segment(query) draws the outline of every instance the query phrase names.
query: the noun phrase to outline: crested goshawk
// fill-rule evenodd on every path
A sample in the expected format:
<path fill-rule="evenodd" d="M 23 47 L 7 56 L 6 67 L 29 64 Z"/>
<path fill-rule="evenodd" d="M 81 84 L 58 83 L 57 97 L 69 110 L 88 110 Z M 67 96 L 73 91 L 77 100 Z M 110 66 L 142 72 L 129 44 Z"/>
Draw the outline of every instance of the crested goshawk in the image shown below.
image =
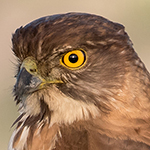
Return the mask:
<path fill-rule="evenodd" d="M 19 106 L 20 115 L 14 123 L 16 127 L 10 140 L 9 146 L 8 150 L 146 150 L 150 149 L 150 75 L 149 73 L 133 48 L 132 43 L 122 25 L 117 23 L 112 22 L 100 16 L 83 13 L 70 13 L 44 17 L 36 20 L 16 30 L 12 38 L 12 49 L 17 59 L 17 64 L 16 83 L 13 91 L 16 102 Z"/>

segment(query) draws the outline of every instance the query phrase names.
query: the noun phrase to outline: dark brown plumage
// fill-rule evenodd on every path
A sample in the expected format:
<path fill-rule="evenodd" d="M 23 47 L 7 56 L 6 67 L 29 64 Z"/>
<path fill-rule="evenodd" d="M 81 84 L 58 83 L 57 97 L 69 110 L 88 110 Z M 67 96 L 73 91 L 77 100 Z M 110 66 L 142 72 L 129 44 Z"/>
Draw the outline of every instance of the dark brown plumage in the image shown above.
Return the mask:
<path fill-rule="evenodd" d="M 74 13 L 68 13 L 40 18 L 30 23 L 24 27 L 17 29 L 12 38 L 13 47 L 12 49 L 18 60 L 18 69 L 16 77 L 17 81 L 14 87 L 14 92 L 15 100 L 20 106 L 20 115 L 14 124 L 18 124 L 10 140 L 9 150 L 101 150 L 150 150 L 150 76 L 144 65 L 132 47 L 132 43 L 129 38 L 122 25 L 110 21 L 102 17 L 90 14 Z"/>

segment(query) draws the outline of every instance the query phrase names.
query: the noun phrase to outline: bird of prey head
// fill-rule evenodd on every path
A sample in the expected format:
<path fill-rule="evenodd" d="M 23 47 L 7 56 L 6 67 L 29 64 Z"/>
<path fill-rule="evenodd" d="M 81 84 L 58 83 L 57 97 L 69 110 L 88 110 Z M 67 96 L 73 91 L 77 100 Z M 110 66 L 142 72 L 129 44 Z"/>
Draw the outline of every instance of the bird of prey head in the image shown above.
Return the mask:
<path fill-rule="evenodd" d="M 102 17 L 95 15 L 79 13 L 69 13 L 44 17 L 36 20 L 16 30 L 12 38 L 12 49 L 18 61 L 18 67 L 16 77 L 16 83 L 13 90 L 16 103 L 19 105 L 20 116 L 15 120 L 16 128 L 10 140 L 9 146 L 8 150 L 146 150 L 150 149 L 150 76 L 144 65 L 132 47 L 132 43 L 122 25 L 110 21 Z"/>

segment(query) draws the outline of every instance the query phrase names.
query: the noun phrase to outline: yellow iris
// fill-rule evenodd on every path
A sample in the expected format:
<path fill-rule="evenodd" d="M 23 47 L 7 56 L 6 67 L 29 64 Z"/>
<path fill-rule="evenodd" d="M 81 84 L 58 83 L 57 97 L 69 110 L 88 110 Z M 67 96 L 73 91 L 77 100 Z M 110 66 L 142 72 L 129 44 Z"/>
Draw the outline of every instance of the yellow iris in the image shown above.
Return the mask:
<path fill-rule="evenodd" d="M 63 56 L 60 61 L 63 66 L 64 64 L 64 66 L 69 68 L 72 69 L 77 69 L 81 67 L 81 65 L 82 67 L 84 63 L 85 64 L 86 59 L 86 55 L 85 51 L 81 50 L 74 50 L 72 51 L 71 51 L 67 53 L 64 55 Z"/>

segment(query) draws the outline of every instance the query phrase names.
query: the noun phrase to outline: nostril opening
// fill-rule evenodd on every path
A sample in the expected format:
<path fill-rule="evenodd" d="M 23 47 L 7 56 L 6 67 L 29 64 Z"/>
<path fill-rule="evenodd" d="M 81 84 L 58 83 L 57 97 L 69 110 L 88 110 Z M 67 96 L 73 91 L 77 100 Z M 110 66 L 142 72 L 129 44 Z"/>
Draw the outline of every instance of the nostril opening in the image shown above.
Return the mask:
<path fill-rule="evenodd" d="M 30 69 L 30 72 L 36 72 L 38 70 L 34 69 Z"/>

